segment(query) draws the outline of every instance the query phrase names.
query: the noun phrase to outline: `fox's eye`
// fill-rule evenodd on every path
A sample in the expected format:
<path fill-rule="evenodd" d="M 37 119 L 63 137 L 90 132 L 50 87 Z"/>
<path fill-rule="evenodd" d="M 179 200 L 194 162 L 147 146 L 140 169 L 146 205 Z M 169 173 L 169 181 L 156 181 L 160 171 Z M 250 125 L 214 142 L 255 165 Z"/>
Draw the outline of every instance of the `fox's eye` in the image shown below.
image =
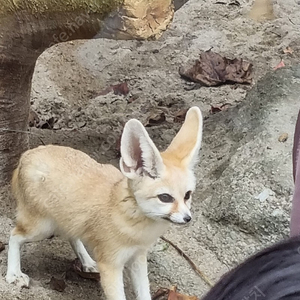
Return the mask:
<path fill-rule="evenodd" d="M 161 202 L 168 203 L 173 203 L 175 200 L 171 195 L 167 194 L 161 194 L 157 196 Z"/>
<path fill-rule="evenodd" d="M 189 199 L 191 195 L 191 191 L 190 191 L 186 192 L 186 193 L 184 197 L 184 200 L 188 200 Z"/>

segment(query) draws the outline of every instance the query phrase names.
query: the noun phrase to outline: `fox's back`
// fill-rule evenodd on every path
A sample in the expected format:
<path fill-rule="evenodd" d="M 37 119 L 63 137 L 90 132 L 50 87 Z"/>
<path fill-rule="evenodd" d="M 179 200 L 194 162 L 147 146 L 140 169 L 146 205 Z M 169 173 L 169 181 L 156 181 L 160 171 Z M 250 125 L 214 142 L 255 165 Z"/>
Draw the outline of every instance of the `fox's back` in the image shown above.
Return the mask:
<path fill-rule="evenodd" d="M 67 147 L 48 145 L 29 150 L 23 154 L 13 177 L 12 188 L 19 205 L 24 206 L 28 209 L 34 209 L 42 213 L 46 212 L 51 215 L 54 211 L 56 215 L 61 211 L 68 211 L 72 216 L 72 212 L 77 213 L 88 209 L 92 209 L 95 205 L 103 209 L 106 208 L 109 202 L 109 197 L 112 187 L 124 177 L 119 170 L 112 165 L 100 164 L 83 152 Z"/>

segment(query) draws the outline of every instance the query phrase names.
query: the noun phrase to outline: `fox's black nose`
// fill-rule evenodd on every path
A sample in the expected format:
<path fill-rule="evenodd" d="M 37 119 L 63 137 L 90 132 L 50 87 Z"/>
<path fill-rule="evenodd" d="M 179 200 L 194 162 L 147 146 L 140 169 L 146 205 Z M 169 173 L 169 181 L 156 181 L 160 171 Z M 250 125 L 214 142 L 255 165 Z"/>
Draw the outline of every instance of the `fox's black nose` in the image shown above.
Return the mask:
<path fill-rule="evenodd" d="M 190 216 L 186 216 L 183 218 L 186 223 L 190 222 L 192 218 Z"/>

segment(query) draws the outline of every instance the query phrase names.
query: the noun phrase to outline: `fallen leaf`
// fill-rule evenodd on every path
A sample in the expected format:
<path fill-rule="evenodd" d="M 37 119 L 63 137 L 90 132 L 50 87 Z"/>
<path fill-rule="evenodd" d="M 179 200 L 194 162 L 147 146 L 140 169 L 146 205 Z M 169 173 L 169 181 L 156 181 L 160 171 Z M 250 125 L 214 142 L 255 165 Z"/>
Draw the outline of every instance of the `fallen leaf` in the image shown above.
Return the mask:
<path fill-rule="evenodd" d="M 181 294 L 177 292 L 177 288 L 174 286 L 169 289 L 166 289 L 160 288 L 155 294 L 152 298 L 152 300 L 198 300 L 200 299 L 194 296 L 189 296 Z M 168 296 L 168 298 L 165 297 Z M 162 298 L 163 297 L 165 298 Z"/>
<path fill-rule="evenodd" d="M 163 288 L 159 288 L 161 289 L 157 290 L 157 292 L 153 295 L 152 300 L 158 300 L 162 298 L 160 297 L 166 296 L 165 298 L 167 297 L 169 293 L 169 289 Z"/>
<path fill-rule="evenodd" d="M 5 251 L 5 247 L 4 243 L 0 242 L 0 251 L 1 253 L 4 249 Z"/>
<path fill-rule="evenodd" d="M 278 139 L 279 142 L 286 142 L 288 138 L 288 133 L 284 133 L 280 135 Z"/>
<path fill-rule="evenodd" d="M 100 274 L 98 273 L 84 272 L 83 269 L 82 265 L 79 259 L 75 259 L 73 263 L 73 271 L 81 277 L 87 279 L 93 280 L 95 281 L 99 281 L 100 279 Z"/>
<path fill-rule="evenodd" d="M 166 117 L 164 112 L 160 111 L 161 112 L 156 112 L 150 115 L 147 119 L 144 125 L 146 127 L 150 127 L 158 125 L 162 123 L 166 120 Z"/>
<path fill-rule="evenodd" d="M 223 111 L 222 110 L 220 107 L 214 106 L 211 105 L 210 113 L 211 112 L 213 114 L 219 112 Z"/>
<path fill-rule="evenodd" d="M 112 89 L 113 88 L 109 87 L 105 89 L 98 94 L 98 96 L 106 95 L 112 91 Z"/>
<path fill-rule="evenodd" d="M 129 93 L 129 89 L 127 83 L 128 82 L 124 82 L 119 84 L 114 85 L 110 85 L 110 86 L 99 93 L 98 96 L 101 95 L 105 95 L 113 91 L 115 95 L 127 95 Z"/>
<path fill-rule="evenodd" d="M 227 110 L 228 108 L 231 104 L 230 103 L 227 103 L 223 104 L 219 106 L 215 106 L 211 105 L 211 107 L 210 111 L 212 114 Z"/>
<path fill-rule="evenodd" d="M 66 286 L 66 284 L 64 280 L 62 279 L 58 279 L 54 277 L 52 277 L 50 281 L 50 288 L 59 292 L 63 292 L 65 290 Z"/>
<path fill-rule="evenodd" d="M 129 93 L 129 89 L 127 83 L 128 82 L 125 82 L 120 84 L 114 85 L 112 87 L 115 95 L 127 95 Z"/>
<path fill-rule="evenodd" d="M 293 54 L 294 50 L 290 47 L 285 47 L 287 48 L 283 49 L 283 53 L 286 54 Z"/>
<path fill-rule="evenodd" d="M 172 286 L 174 287 L 171 287 L 168 298 L 168 300 L 200 300 L 197 297 L 193 296 L 189 296 L 178 293 L 177 294 L 177 290 L 176 286 Z"/>
<path fill-rule="evenodd" d="M 184 122 L 188 109 L 182 109 L 176 113 L 174 117 L 174 123 L 180 123 Z"/>
<path fill-rule="evenodd" d="M 210 50 L 209 50 L 200 54 L 200 59 L 195 62 L 194 66 L 188 69 L 180 68 L 179 73 L 182 77 L 201 84 L 207 86 L 216 86 L 227 83 L 243 83 L 250 84 L 252 81 L 252 64 L 241 59 L 230 59 L 221 56 L 221 55 Z"/>
<path fill-rule="evenodd" d="M 197 297 L 193 296 L 189 296 L 177 293 L 178 292 L 170 291 L 169 295 L 168 296 L 168 300 L 200 300 Z"/>
<path fill-rule="evenodd" d="M 281 61 L 275 68 L 274 66 L 274 70 L 276 70 L 280 68 L 285 67 L 284 61 L 282 59 Z"/>

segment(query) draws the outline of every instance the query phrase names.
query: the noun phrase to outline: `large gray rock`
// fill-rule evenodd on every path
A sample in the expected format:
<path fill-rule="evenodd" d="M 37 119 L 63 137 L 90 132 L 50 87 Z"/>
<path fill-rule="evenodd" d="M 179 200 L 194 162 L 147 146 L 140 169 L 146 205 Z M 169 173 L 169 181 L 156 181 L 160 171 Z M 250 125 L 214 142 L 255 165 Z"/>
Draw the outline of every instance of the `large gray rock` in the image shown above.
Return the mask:
<path fill-rule="evenodd" d="M 265 245 L 287 236 L 289 232 L 289 217 L 293 187 L 291 158 L 294 128 L 300 105 L 299 99 L 300 91 L 300 67 L 296 66 L 291 69 L 282 69 L 269 73 L 255 85 L 240 105 L 230 110 L 212 116 L 205 122 L 203 148 L 199 176 L 199 184 L 203 188 L 198 192 L 202 202 L 199 208 L 211 226 L 210 230 L 198 234 L 198 241 L 204 240 L 221 260 L 230 264 L 237 262 L 241 259 L 240 255 L 251 254 L 253 250 L 262 247 L 261 242 Z M 283 133 L 288 133 L 288 141 L 281 142 L 277 139 Z"/>

